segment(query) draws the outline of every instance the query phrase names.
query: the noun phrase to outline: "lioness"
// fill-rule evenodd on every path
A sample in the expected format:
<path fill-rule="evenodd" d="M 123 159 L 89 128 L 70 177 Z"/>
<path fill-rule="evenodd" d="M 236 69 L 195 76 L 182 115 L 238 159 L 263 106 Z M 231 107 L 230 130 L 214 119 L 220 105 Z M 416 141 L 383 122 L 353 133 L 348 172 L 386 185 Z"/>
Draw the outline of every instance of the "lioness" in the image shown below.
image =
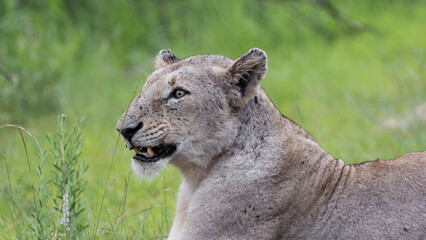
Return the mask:
<path fill-rule="evenodd" d="M 156 58 L 156 69 L 148 78 L 141 92 L 118 122 L 116 128 L 121 134 L 128 148 L 137 152 L 132 161 L 134 172 L 143 175 L 152 175 L 170 163 L 180 170 L 182 177 L 174 223 L 168 239 L 425 239 L 426 225 L 426 152 L 411 153 L 394 160 L 385 161 L 381 160 L 355 165 L 346 165 L 326 152 L 306 131 L 284 116 L 276 109 L 259 84 L 267 69 L 267 56 L 261 49 L 252 49 L 235 61 L 220 55 L 201 55 L 179 60 L 170 50 L 162 50 Z"/>

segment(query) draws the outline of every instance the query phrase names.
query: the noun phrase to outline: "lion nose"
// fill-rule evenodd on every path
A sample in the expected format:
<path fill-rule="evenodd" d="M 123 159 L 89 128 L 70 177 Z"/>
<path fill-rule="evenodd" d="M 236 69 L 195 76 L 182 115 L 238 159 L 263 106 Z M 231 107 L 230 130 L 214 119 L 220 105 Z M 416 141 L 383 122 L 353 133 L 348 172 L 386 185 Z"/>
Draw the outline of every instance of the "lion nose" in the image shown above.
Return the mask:
<path fill-rule="evenodd" d="M 121 133 L 122 136 L 130 142 L 131 140 L 131 139 L 136 132 L 143 127 L 143 123 L 141 122 L 139 122 L 137 126 L 128 128 L 121 129 L 117 129 L 117 131 Z"/>

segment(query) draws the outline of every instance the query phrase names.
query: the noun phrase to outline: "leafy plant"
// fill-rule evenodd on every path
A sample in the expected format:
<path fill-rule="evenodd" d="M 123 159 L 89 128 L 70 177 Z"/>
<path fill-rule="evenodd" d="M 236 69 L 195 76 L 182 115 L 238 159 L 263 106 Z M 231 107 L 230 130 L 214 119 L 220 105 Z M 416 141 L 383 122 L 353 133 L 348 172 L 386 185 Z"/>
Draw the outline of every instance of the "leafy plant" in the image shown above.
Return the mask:
<path fill-rule="evenodd" d="M 87 162 L 80 162 L 79 158 L 82 152 L 83 143 L 81 135 L 84 121 L 79 119 L 70 132 L 66 131 L 65 125 L 66 121 L 66 116 L 61 114 L 58 118 L 59 130 L 57 134 L 47 136 L 51 146 L 48 156 L 53 165 L 51 180 L 56 189 L 55 194 L 52 195 L 55 209 L 62 214 L 60 225 L 57 231 L 68 234 L 74 238 L 80 235 L 87 226 L 82 216 L 85 209 L 81 196 L 88 182 L 83 179 L 83 174 L 87 171 L 88 167 Z"/>
<path fill-rule="evenodd" d="M 33 192 L 33 210 L 25 224 L 16 218 L 15 201 L 12 192 L 12 186 L 9 179 L 9 189 L 12 206 L 12 211 L 17 231 L 16 236 L 19 240 L 27 238 L 25 229 L 28 228 L 29 235 L 38 239 L 79 239 L 83 236 L 84 230 L 88 227 L 84 216 L 85 206 L 81 196 L 88 182 L 82 177 L 89 167 L 86 161 L 80 161 L 83 146 L 82 131 L 84 124 L 84 120 L 77 120 L 71 130 L 66 130 L 66 115 L 59 115 L 58 120 L 59 131 L 56 134 L 47 136 L 50 146 L 47 150 L 40 149 L 39 157 L 40 161 L 36 167 L 36 172 L 38 179 L 38 184 L 34 184 L 32 188 Z M 20 133 L 23 128 L 17 125 L 8 125 L 19 129 Z M 8 173 L 10 169 L 6 166 Z M 25 146 L 24 137 L 22 139 Z M 31 168 L 29 171 L 31 176 Z"/>

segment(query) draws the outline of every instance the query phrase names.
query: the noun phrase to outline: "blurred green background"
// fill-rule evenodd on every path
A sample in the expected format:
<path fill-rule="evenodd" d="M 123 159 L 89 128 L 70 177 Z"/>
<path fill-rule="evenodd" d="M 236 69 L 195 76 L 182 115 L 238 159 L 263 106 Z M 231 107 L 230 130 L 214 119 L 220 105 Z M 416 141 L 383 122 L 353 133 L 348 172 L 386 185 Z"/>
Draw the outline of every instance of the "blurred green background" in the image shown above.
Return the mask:
<path fill-rule="evenodd" d="M 389 0 L 378 1 L 356 0 L 343 1 L 331 0 L 262 0 L 215 1 L 119 0 L 115 1 L 51 0 L 44 1 L 22 0 L 0 0 L 0 125 L 11 123 L 22 125 L 32 133 L 43 146 L 47 144 L 45 137 L 47 133 L 56 131 L 56 116 L 64 112 L 71 119 L 85 116 L 87 124 L 84 130 L 85 144 L 81 158 L 89 162 L 89 169 L 85 177 L 89 183 L 83 197 L 91 219 L 101 212 L 101 228 L 97 233 L 100 238 L 160 238 L 166 234 L 172 222 L 178 185 L 180 181 L 178 170 L 168 167 L 160 176 L 150 180 L 131 176 L 127 196 L 125 226 L 119 230 L 111 229 L 114 214 L 123 204 L 124 189 L 130 166 L 131 154 L 120 140 L 113 159 L 118 134 L 115 130 L 115 123 L 132 99 L 133 92 L 140 90 L 145 79 L 153 70 L 153 60 L 160 49 L 170 49 L 180 58 L 200 54 L 221 54 L 235 59 L 254 47 L 262 48 L 268 55 L 268 72 L 261 84 L 281 112 L 309 131 L 326 150 L 348 163 L 357 163 L 378 158 L 390 159 L 411 151 L 426 150 L 426 0 Z M 0 132 L 1 176 L 2 188 L 6 188 L 5 160 L 9 164 L 15 197 L 20 207 L 19 215 L 25 218 L 30 215 L 32 198 L 30 189 L 35 180 L 29 177 L 24 148 L 21 137 L 15 128 L 1 128 Z M 7 239 L 16 234 L 7 207 L 7 199 L 3 196 L 0 200 L 0 238 Z M 36 147 L 30 137 L 25 137 L 32 167 L 37 162 Z M 112 185 L 107 192 L 103 209 L 99 210 L 105 183 Z M 106 175 L 111 165 L 111 178 Z"/>

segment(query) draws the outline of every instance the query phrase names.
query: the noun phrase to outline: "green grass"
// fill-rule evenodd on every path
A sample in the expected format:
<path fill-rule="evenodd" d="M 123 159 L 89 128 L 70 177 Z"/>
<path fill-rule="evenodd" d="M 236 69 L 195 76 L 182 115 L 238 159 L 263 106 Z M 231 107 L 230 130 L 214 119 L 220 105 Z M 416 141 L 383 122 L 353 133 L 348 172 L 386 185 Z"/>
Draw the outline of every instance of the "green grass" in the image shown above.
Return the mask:
<path fill-rule="evenodd" d="M 391 1 L 387 2 L 355 1 L 332 1 L 349 18 L 371 26 L 375 31 L 350 32 L 345 24 L 334 19 L 310 1 L 265 1 L 259 5 L 259 1 L 129 1 L 114 1 L 107 5 L 100 1 L 52 1 L 46 2 L 0 1 L 0 68 L 8 73 L 11 81 L 0 75 L 0 124 L 17 123 L 29 130 L 39 142 L 43 149 L 50 149 L 45 134 L 57 132 L 56 115 L 66 113 L 71 124 L 76 117 L 86 117 L 86 125 L 83 132 L 84 145 L 80 159 L 89 162 L 89 168 L 84 176 L 88 183 L 81 197 L 86 207 L 87 234 L 105 239 L 154 239 L 167 234 L 172 222 L 180 178 L 177 169 L 169 167 L 153 180 L 142 179 L 129 172 L 132 153 L 126 150 L 115 129 L 116 122 L 131 100 L 135 89 L 139 91 L 145 79 L 153 69 L 153 59 L 160 49 L 171 49 L 180 58 L 196 54 L 211 53 L 237 58 L 252 47 L 262 48 L 268 55 L 268 72 L 261 84 L 280 111 L 307 129 L 324 148 L 336 157 L 340 157 L 347 163 L 355 163 L 378 158 L 390 159 L 411 151 L 426 150 L 425 120 L 415 119 L 404 129 L 388 127 L 385 123 L 389 118 L 402 118 L 412 115 L 416 107 L 426 102 L 426 29 L 426 5 L 424 1 Z M 0 128 L 1 188 L 5 195 L 0 198 L 0 238 L 7 239 L 25 236 L 23 226 L 29 221 L 33 205 L 32 186 L 38 181 L 34 171 L 40 161 L 36 154 L 39 150 L 32 138 L 23 134 L 33 175 L 29 175 L 26 153 L 20 134 L 16 128 Z M 16 217 L 22 225 L 17 224 L 10 210 L 14 200 L 16 207 Z M 13 202 L 7 194 L 11 188 L 13 192 Z M 123 216 L 124 198 L 126 202 Z"/>

